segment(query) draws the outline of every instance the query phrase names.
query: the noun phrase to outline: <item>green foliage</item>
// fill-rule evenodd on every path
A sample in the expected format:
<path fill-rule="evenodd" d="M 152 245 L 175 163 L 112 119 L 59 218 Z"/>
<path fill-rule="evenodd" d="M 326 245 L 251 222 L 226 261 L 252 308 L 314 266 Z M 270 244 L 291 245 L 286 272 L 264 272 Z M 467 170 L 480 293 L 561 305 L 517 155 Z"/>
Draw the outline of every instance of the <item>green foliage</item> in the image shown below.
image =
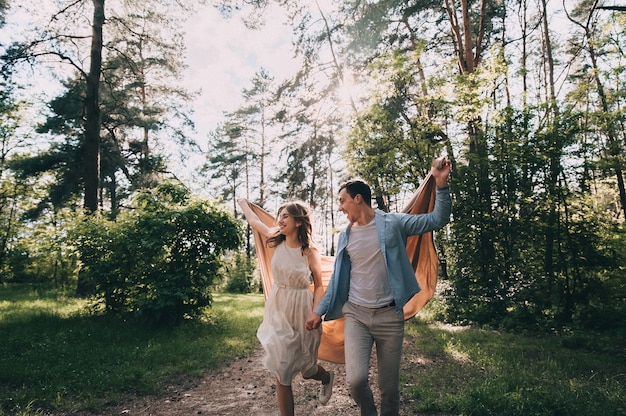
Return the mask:
<path fill-rule="evenodd" d="M 408 184 L 419 186 L 419 178 L 423 178 L 428 172 L 433 158 L 440 155 L 443 144 L 441 139 L 446 137 L 441 128 L 431 117 L 434 113 L 442 110 L 442 102 L 433 96 L 423 97 L 415 84 L 416 58 L 399 50 L 393 50 L 378 57 L 370 67 L 377 82 L 377 92 L 372 104 L 359 115 L 359 119 L 350 133 L 346 151 L 347 158 L 355 162 L 348 164 L 353 175 L 364 178 L 372 185 L 374 194 L 380 204 L 385 199 L 390 206 L 393 202 L 392 198 L 399 193 Z M 388 209 L 383 205 L 378 206 L 383 209 Z"/>
<path fill-rule="evenodd" d="M 81 278 L 93 284 L 98 303 L 102 304 L 107 312 L 118 314 L 129 314 L 136 318 L 155 324 L 177 324 L 187 317 L 194 317 L 201 313 L 202 308 L 211 304 L 210 288 L 221 272 L 221 256 L 225 251 L 238 248 L 241 241 L 241 228 L 234 218 L 204 200 L 191 200 L 187 189 L 174 184 L 163 184 L 152 192 L 144 191 L 136 197 L 133 211 L 120 216 L 115 223 L 99 218 L 89 218 L 75 230 L 76 246 L 82 263 Z"/>
<path fill-rule="evenodd" d="M 210 156 L 202 169 L 202 173 L 210 173 L 212 180 L 220 180 L 220 194 L 224 201 L 235 200 L 236 191 L 243 179 L 248 158 L 241 145 L 238 141 L 240 133 L 240 126 L 236 124 L 229 124 L 218 127 L 209 137 Z"/>
<path fill-rule="evenodd" d="M 87 301 L 74 297 L 71 293 L 51 286 L 23 285 L 0 285 L 0 407 L 0 416 L 60 413 L 82 411 L 98 411 L 107 405 L 118 403 L 131 395 L 161 394 L 168 383 L 185 375 L 190 380 L 236 357 L 249 354 L 257 343 L 255 332 L 263 315 L 263 297 L 259 295 L 216 295 L 211 309 L 203 309 L 200 319 L 185 322 L 176 328 L 155 329 L 134 321 L 124 320 L 114 316 L 99 316 L 84 314 Z"/>
<path fill-rule="evenodd" d="M 24 214 L 28 219 L 36 219 L 45 214 L 46 210 L 58 210 L 64 207 L 75 208 L 81 195 L 82 186 L 84 185 L 83 159 L 83 112 L 84 86 L 75 80 L 64 82 L 65 90 L 63 94 L 51 100 L 48 104 L 51 114 L 37 129 L 37 133 L 48 133 L 54 135 L 55 139 L 49 141 L 48 149 L 41 150 L 37 153 L 16 155 L 10 159 L 9 166 L 20 179 L 35 181 L 44 192 L 38 192 L 37 203 Z"/>
<path fill-rule="evenodd" d="M 309 138 L 300 145 L 294 145 L 288 153 L 286 166 L 282 174 L 276 175 L 276 179 L 285 185 L 284 189 L 278 193 L 285 200 L 297 199 L 308 202 L 313 207 L 320 205 L 326 200 L 329 186 L 326 173 L 326 167 L 331 165 L 329 158 L 333 151 L 336 144 L 333 138 L 324 136 L 320 134 Z"/>
<path fill-rule="evenodd" d="M 43 209 L 39 221 L 31 221 L 29 217 L 33 205 L 31 200 L 38 198 L 41 194 L 27 186 L 28 182 L 18 185 L 21 195 L 15 197 L 13 219 L 7 222 L 5 249 L 2 257 L 3 267 L 0 276 L 0 282 L 45 283 L 56 283 L 63 286 L 74 285 L 77 274 L 78 265 L 74 251 L 68 246 L 67 233 L 78 216 L 75 212 L 64 210 L 58 211 Z"/>
<path fill-rule="evenodd" d="M 406 157 L 400 150 L 402 141 L 405 139 L 401 126 L 395 116 L 388 113 L 387 109 L 374 106 L 367 114 L 363 116 L 357 128 L 354 129 L 349 140 L 348 150 L 350 157 L 360 162 L 352 164 L 352 172 L 355 176 L 364 178 L 372 185 L 373 195 L 379 195 L 385 198 L 399 193 L 399 190 L 405 176 L 403 166 L 407 166 Z M 386 210 L 386 206 L 379 206 L 379 208 Z"/>
<path fill-rule="evenodd" d="M 490 159 L 460 167 L 452 180 L 456 198 L 454 206 L 453 239 L 447 242 L 452 248 L 446 251 L 452 285 L 446 293 L 448 304 L 447 319 L 456 322 L 471 322 L 522 330 L 591 324 L 590 316 L 604 315 L 597 307 L 610 299 L 614 305 L 619 305 L 619 297 L 610 297 L 609 292 L 615 280 L 606 277 L 619 275 L 624 259 L 613 213 L 584 195 L 577 195 L 564 187 L 561 178 L 566 168 L 565 160 L 576 129 L 576 118 L 562 118 L 561 124 L 536 132 L 529 131 L 529 114 L 505 112 L 489 144 Z M 482 165 L 488 166 L 490 195 L 488 200 L 479 197 L 480 184 L 478 171 Z M 611 320 L 611 325 L 620 327 L 622 320 Z M 620 307 L 612 310 L 622 315 L 625 309 Z M 570 169 L 578 168 L 569 161 Z"/>
<path fill-rule="evenodd" d="M 18 231 L 18 213 L 17 208 L 20 194 L 23 190 L 20 185 L 7 170 L 7 159 L 10 149 L 17 145 L 15 138 L 15 133 L 20 121 L 18 107 L 14 100 L 11 86 L 2 78 L 0 78 L 0 231 L 0 282 L 7 280 L 11 276 L 7 266 L 7 257 L 10 250 L 9 242 L 13 241 Z M 2 2 L 0 2 L 0 17 L 2 17 Z"/>
<path fill-rule="evenodd" d="M 12 244 L 6 260 L 7 274 L 4 281 L 15 283 L 55 283 L 64 286 L 69 286 L 74 283 L 77 275 L 78 263 L 75 256 L 58 236 L 61 230 L 53 227 L 46 227 L 47 224 L 38 224 L 37 228 L 30 230 L 32 234 L 15 240 Z"/>
<path fill-rule="evenodd" d="M 230 261 L 230 264 L 226 265 L 225 277 L 226 279 L 225 291 L 231 293 L 251 293 L 259 291 L 259 283 L 255 278 L 256 261 L 254 261 L 244 253 L 237 252 Z"/>

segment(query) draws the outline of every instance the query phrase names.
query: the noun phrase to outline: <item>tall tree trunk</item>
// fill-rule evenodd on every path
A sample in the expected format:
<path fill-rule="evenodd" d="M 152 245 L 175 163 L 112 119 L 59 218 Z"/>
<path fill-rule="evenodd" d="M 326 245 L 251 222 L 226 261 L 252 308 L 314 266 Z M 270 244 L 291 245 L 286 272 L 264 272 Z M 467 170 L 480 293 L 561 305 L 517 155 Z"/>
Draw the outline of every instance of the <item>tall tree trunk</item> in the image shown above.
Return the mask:
<path fill-rule="evenodd" d="M 98 193 L 100 178 L 100 122 L 99 99 L 99 85 L 101 72 L 103 37 L 103 26 L 105 19 L 104 8 L 105 0 L 93 0 L 94 10 L 92 30 L 91 55 L 90 69 L 86 79 L 85 117 L 84 166 L 84 208 L 89 212 L 95 212 L 98 208 Z"/>
<path fill-rule="evenodd" d="M 527 12 L 528 10 L 527 0 L 523 0 L 521 6 L 523 8 L 522 13 L 523 13 L 522 22 L 522 78 L 523 92 L 522 90 L 523 98 L 523 106 L 524 112 L 528 107 L 527 101 L 528 97 L 528 72 L 527 67 L 528 55 L 527 48 L 528 26 Z"/>
<path fill-rule="evenodd" d="M 554 142 L 555 138 L 553 136 L 559 134 L 556 131 L 550 134 L 550 139 L 554 145 L 550 146 L 552 153 L 549 158 L 548 163 L 548 174 L 546 178 L 546 187 L 549 197 L 549 208 L 547 218 L 545 237 L 544 272 L 548 279 L 549 284 L 554 284 L 556 279 L 554 267 L 556 236 L 558 226 L 559 216 L 557 205 L 560 200 L 558 182 L 559 173 L 561 170 L 561 156 L 560 147 Z M 543 47 L 545 59 L 544 66 L 544 70 L 546 74 L 546 99 L 549 103 L 546 116 L 551 122 L 555 130 L 558 122 L 558 108 L 556 102 L 554 83 L 554 62 L 552 52 L 550 33 L 548 25 L 547 4 L 547 0 L 541 0 L 541 14 L 543 34 L 544 38 Z"/>
<path fill-rule="evenodd" d="M 329 153 L 327 158 L 328 162 L 327 172 L 329 176 L 328 181 L 329 185 L 328 194 L 328 201 L 331 223 L 331 239 L 330 237 L 331 245 L 329 255 L 334 256 L 335 254 L 335 241 L 334 237 L 332 233 L 335 228 L 335 211 L 334 204 L 335 196 L 333 184 L 334 182 L 333 175 L 332 156 L 332 152 L 329 148 Z"/>
<path fill-rule="evenodd" d="M 259 202 L 262 207 L 265 202 L 265 190 L 266 186 L 265 179 L 265 163 L 266 141 L 266 124 L 265 105 L 262 105 L 261 110 L 261 134 L 259 170 L 260 177 L 259 186 Z"/>
<path fill-rule="evenodd" d="M 104 10 L 105 0 L 93 0 L 94 10 L 94 15 L 92 29 L 91 56 L 90 68 L 86 78 L 85 117 L 85 138 L 83 151 L 84 175 L 84 208 L 89 213 L 95 213 L 98 209 L 100 174 L 100 122 L 99 99 L 99 88 L 102 60 L 102 51 L 103 41 L 102 32 L 105 19 Z M 94 282 L 86 281 L 84 275 L 80 272 L 77 283 L 76 295 L 83 296 L 94 293 Z"/>
<path fill-rule="evenodd" d="M 149 132 L 149 129 L 146 125 L 143 129 L 143 139 L 141 145 L 141 177 L 140 182 L 141 186 L 152 187 L 156 185 L 153 175 L 154 173 L 154 168 L 150 162 Z M 143 69 L 143 57 L 142 59 L 141 80 L 142 80 L 141 93 L 143 114 L 144 118 L 147 107 L 147 103 L 146 82 Z"/>
<path fill-rule="evenodd" d="M 546 61 L 545 67 L 547 71 L 547 78 L 546 80 L 549 98 L 548 99 L 550 104 L 549 108 L 553 110 L 555 116 L 558 116 L 558 109 L 556 105 L 555 85 L 554 78 L 554 62 L 552 50 L 550 34 L 548 25 L 547 6 L 547 0 L 542 0 L 542 21 L 545 41 L 544 42 L 544 53 Z"/>

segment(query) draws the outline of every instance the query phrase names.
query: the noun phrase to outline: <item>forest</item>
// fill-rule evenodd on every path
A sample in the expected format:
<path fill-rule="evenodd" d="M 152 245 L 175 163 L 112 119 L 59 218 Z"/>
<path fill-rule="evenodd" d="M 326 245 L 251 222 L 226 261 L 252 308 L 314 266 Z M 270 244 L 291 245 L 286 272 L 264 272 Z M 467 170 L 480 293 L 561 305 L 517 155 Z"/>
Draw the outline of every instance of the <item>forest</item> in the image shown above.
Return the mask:
<path fill-rule="evenodd" d="M 161 326 L 194 317 L 220 288 L 243 292 L 257 291 L 253 242 L 234 201 L 244 196 L 272 212 L 280 201 L 299 198 L 314 207 L 323 254 L 334 255 L 334 239 L 344 224 L 336 211 L 336 191 L 343 180 L 359 176 L 372 184 L 376 208 L 398 212 L 425 178 L 433 158 L 446 155 L 452 162 L 453 221 L 434 236 L 440 262 L 441 321 L 515 330 L 556 331 L 572 328 L 601 330 L 623 328 L 626 318 L 626 212 L 625 161 L 626 5 L 613 0 L 394 0 L 329 2 L 269 1 L 96 0 L 28 1 L 0 0 L 0 30 L 10 30 L 15 10 L 30 18 L 23 31 L 2 37 L 0 107 L 0 284 L 43 283 L 72 288 L 78 296 L 91 297 L 102 312 L 129 314 Z M 271 7 L 281 8 L 291 31 L 296 71 L 283 80 L 262 67 L 241 91 L 241 106 L 223 109 L 223 118 L 206 137 L 196 137 L 190 100 L 195 93 L 182 87 L 185 19 L 207 6 L 217 8 L 224 18 L 243 19 L 250 30 L 277 23 L 263 14 Z M 58 93 L 43 103 L 24 93 L 24 80 L 50 73 Z M 203 161 L 190 184 L 176 172 L 176 154 L 185 159 L 202 152 Z"/>

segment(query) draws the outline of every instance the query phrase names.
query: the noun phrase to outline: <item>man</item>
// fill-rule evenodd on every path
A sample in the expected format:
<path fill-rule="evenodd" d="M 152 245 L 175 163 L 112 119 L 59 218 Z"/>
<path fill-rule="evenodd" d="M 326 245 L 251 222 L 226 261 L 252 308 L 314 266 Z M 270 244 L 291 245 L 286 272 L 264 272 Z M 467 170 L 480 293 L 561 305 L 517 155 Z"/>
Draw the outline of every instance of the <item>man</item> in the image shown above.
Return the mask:
<path fill-rule="evenodd" d="M 333 273 L 325 294 L 317 307 L 307 320 L 306 325 L 308 329 L 319 328 L 322 315 L 326 321 L 345 317 L 344 336 L 345 340 L 346 378 L 351 395 L 359 407 L 361 416 L 377 416 L 377 410 L 369 383 L 369 362 L 373 345 L 376 344 L 378 364 L 378 382 L 381 395 L 381 416 L 399 415 L 399 378 L 404 330 L 403 306 L 420 290 L 406 251 L 407 237 L 440 229 L 450 221 L 451 203 L 448 182 L 451 165 L 447 157 L 434 160 L 431 171 L 437 185 L 435 206 L 431 213 L 414 215 L 401 213 L 387 213 L 371 208 L 371 188 L 361 180 L 350 181 L 340 187 L 339 196 L 339 211 L 345 214 L 350 223 L 340 235 Z"/>

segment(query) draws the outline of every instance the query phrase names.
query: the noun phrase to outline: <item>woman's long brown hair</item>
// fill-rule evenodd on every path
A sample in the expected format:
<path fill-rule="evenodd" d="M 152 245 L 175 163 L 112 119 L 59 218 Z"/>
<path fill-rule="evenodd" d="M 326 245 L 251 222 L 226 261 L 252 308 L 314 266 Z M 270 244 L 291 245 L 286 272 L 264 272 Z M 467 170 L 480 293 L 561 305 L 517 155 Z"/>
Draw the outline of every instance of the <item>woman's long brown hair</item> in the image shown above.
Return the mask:
<path fill-rule="evenodd" d="M 292 201 L 284 204 L 278 209 L 277 219 L 279 218 L 283 210 L 286 210 L 289 215 L 293 217 L 295 221 L 301 224 L 297 232 L 297 238 L 301 245 L 302 254 L 305 255 L 308 251 L 312 244 L 312 222 L 309 207 L 304 203 L 300 201 Z M 267 239 L 266 244 L 267 242 L 268 247 L 275 247 L 285 241 L 286 237 L 279 232 L 281 231 L 277 228 Z"/>

